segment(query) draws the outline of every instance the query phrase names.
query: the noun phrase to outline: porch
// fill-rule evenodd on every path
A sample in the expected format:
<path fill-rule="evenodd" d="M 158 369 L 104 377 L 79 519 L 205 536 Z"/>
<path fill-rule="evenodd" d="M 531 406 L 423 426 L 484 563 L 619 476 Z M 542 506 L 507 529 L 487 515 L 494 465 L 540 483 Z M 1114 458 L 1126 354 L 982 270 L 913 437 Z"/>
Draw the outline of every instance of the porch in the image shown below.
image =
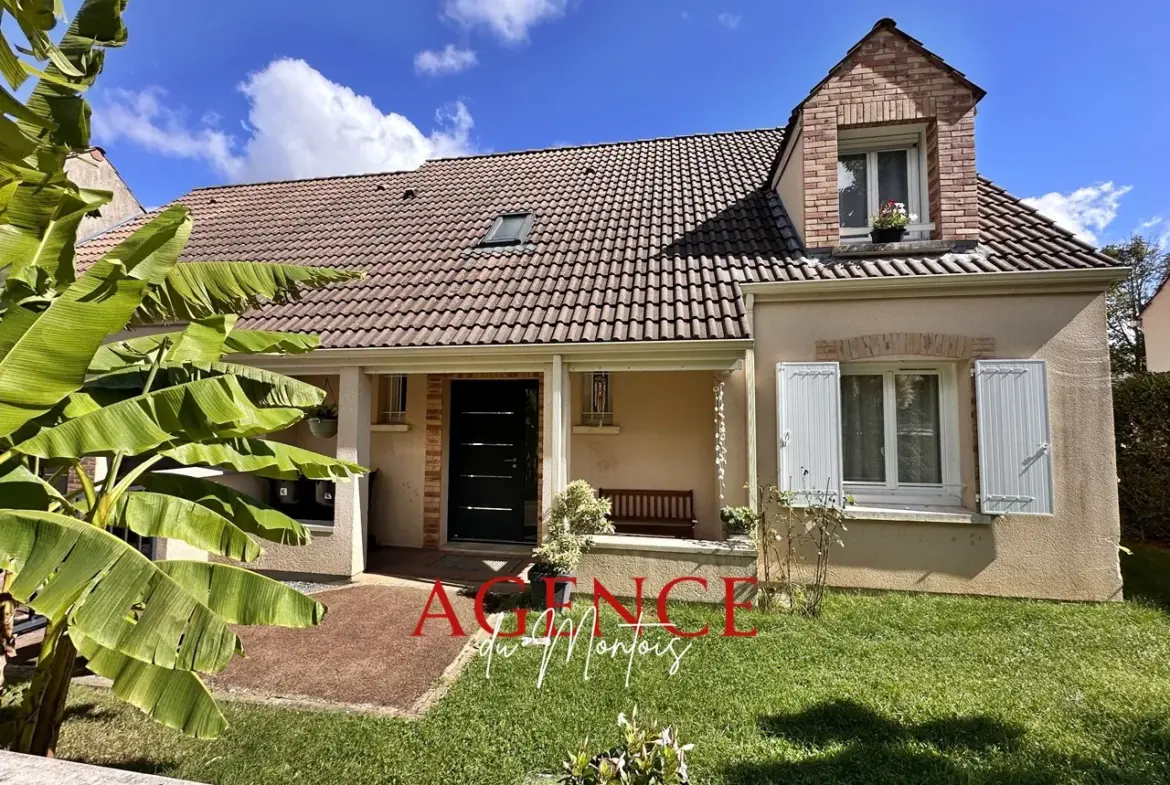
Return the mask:
<path fill-rule="evenodd" d="M 654 489 L 693 498 L 694 537 L 678 541 L 681 562 L 693 561 L 694 543 L 722 541 L 721 506 L 748 504 L 749 435 L 745 345 L 671 347 L 654 352 L 599 350 L 540 356 L 529 350 L 514 358 L 437 361 L 434 357 L 380 361 L 359 366 L 330 367 L 324 357 L 274 358 L 279 369 L 324 388 L 339 411 L 336 435 L 321 437 L 303 422 L 280 437 L 289 443 L 364 464 L 375 471 L 368 477 L 321 491 L 304 484 L 294 514 L 312 530 L 315 542 L 304 548 L 269 547 L 256 567 L 276 574 L 353 576 L 366 571 L 420 577 L 439 572 L 445 554 L 502 547 L 508 550 L 497 559 L 484 558 L 486 569 L 468 571 L 486 579 L 500 571 L 516 574 L 514 559 L 525 556 L 540 538 L 551 498 L 571 480 L 582 479 L 599 489 Z M 221 479 L 282 507 L 274 482 L 238 474 Z M 305 496 L 328 497 L 328 504 L 304 505 Z M 636 548 L 642 537 L 622 542 L 620 550 Z"/>

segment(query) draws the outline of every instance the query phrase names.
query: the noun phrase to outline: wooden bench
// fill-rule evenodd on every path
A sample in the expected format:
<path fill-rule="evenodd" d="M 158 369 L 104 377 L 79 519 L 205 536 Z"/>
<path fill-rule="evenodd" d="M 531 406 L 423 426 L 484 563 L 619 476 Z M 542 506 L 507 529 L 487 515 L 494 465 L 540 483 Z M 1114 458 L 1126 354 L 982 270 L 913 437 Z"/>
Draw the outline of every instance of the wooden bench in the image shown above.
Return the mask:
<path fill-rule="evenodd" d="M 610 500 L 612 508 L 609 518 L 614 523 L 616 532 L 620 534 L 643 534 L 669 536 L 686 539 L 694 537 L 694 529 L 697 523 L 693 491 L 609 489 L 599 489 L 599 496 Z"/>

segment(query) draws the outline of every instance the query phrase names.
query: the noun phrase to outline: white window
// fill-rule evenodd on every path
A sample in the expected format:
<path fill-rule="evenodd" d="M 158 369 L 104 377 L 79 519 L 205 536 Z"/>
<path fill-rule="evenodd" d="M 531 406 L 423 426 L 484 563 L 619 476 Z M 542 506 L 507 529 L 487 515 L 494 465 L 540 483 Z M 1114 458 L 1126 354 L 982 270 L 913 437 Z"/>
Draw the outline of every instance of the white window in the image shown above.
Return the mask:
<path fill-rule="evenodd" d="M 846 132 L 841 133 L 838 143 L 838 181 L 840 234 L 843 240 L 864 241 L 869 233 L 872 217 L 877 215 L 882 204 L 891 200 L 906 206 L 907 212 L 917 217 L 908 228 L 907 239 L 923 239 L 929 235 L 928 196 L 925 180 L 925 157 L 921 131 L 886 133 L 878 136 L 859 137 Z"/>
<path fill-rule="evenodd" d="M 613 424 L 613 419 L 610 386 L 610 375 L 606 372 L 595 372 L 583 374 L 582 402 L 582 424 L 590 426 L 608 426 Z"/>
<path fill-rule="evenodd" d="M 406 424 L 407 382 L 407 377 L 403 374 L 382 375 L 379 379 L 378 402 L 378 424 Z"/>
<path fill-rule="evenodd" d="M 835 362 L 785 362 L 777 364 L 777 481 L 782 489 L 794 491 L 797 504 L 836 503 L 847 493 L 861 506 L 952 507 L 962 504 L 959 450 L 958 364 L 908 361 L 842 365 Z M 977 411 L 980 510 L 989 514 L 1052 515 L 1055 507 L 1052 433 L 1050 427 L 1046 362 L 1042 360 L 977 360 L 974 370 Z"/>
<path fill-rule="evenodd" d="M 841 374 L 842 475 L 846 491 L 862 503 L 892 503 L 961 505 L 957 436 L 958 403 L 953 365 L 925 365 L 913 362 L 904 364 L 842 365 Z"/>

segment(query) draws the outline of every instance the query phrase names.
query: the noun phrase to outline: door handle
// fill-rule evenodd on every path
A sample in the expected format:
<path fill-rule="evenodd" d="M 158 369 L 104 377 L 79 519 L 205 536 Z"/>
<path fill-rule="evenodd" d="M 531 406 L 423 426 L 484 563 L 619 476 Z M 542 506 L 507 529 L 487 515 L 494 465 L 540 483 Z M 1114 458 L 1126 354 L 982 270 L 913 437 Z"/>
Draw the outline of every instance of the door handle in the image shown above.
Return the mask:
<path fill-rule="evenodd" d="M 517 466 L 518 458 L 514 457 L 510 458 L 506 458 L 502 460 L 509 463 L 513 468 Z"/>

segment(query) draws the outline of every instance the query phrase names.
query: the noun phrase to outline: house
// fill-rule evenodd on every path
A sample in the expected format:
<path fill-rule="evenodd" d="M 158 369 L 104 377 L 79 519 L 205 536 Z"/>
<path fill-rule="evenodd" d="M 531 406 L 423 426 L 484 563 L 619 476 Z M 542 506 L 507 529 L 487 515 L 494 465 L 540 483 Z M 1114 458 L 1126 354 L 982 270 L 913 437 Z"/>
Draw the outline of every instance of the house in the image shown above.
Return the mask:
<path fill-rule="evenodd" d="M 844 548 L 835 553 L 830 582 L 840 586 L 1092 600 L 1119 599 L 1118 517 L 1104 292 L 1125 270 L 976 172 L 975 112 L 984 91 L 885 18 L 839 61 L 778 128 L 433 160 L 414 171 L 203 188 L 181 197 L 196 219 L 186 259 L 253 259 L 360 268 L 368 277 L 247 316 L 251 328 L 318 332 L 325 347 L 311 355 L 254 360 L 325 387 L 341 409 L 336 437 L 316 439 L 304 423 L 288 433 L 294 443 L 369 465 L 373 477 L 337 486 L 332 508 L 316 504 L 310 487 L 295 492 L 318 537 L 305 549 L 270 548 L 259 567 L 286 574 L 351 575 L 364 571 L 372 546 L 459 550 L 503 543 L 527 550 L 541 534 L 542 515 L 556 491 L 578 477 L 600 488 L 675 491 L 696 524 L 688 540 L 647 534 L 605 536 L 583 569 L 613 582 L 649 574 L 648 588 L 676 575 L 750 571 L 755 555 L 721 541 L 720 506 L 753 504 L 761 483 L 776 483 L 806 498 L 853 499 Z M 887 199 L 906 204 L 915 217 L 902 241 L 875 245 L 868 236 L 869 219 Z M 126 226 L 82 248 L 88 259 L 129 233 Z M 259 478 L 231 475 L 222 480 L 265 494 Z"/>
<path fill-rule="evenodd" d="M 146 212 L 101 147 L 91 147 L 71 154 L 66 160 L 64 168 L 70 179 L 81 187 L 109 191 L 112 195 L 111 201 L 81 220 L 77 235 L 79 239 L 85 240 Z"/>
<path fill-rule="evenodd" d="M 1140 325 L 1146 356 L 1146 364 L 1149 371 L 1156 372 L 1170 372 L 1170 288 L 1164 279 L 1160 286 L 1143 308 L 1140 314 Z"/>

